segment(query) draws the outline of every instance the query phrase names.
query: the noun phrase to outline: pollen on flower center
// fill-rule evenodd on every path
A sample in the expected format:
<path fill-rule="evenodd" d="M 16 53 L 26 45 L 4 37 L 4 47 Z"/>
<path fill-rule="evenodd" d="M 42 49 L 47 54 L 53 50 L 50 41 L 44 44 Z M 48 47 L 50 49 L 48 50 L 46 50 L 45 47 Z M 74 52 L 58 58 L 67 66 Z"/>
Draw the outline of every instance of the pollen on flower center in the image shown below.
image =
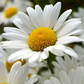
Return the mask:
<path fill-rule="evenodd" d="M 54 45 L 57 39 L 56 33 L 51 29 L 47 27 L 41 27 L 39 28 L 38 28 L 34 30 L 33 31 L 30 35 L 28 39 L 28 44 L 31 49 L 35 51 L 43 51 L 43 49 L 49 46 Z"/>
<path fill-rule="evenodd" d="M 9 18 L 16 14 L 18 10 L 16 7 L 11 7 L 5 10 L 5 17 L 8 18 Z"/>

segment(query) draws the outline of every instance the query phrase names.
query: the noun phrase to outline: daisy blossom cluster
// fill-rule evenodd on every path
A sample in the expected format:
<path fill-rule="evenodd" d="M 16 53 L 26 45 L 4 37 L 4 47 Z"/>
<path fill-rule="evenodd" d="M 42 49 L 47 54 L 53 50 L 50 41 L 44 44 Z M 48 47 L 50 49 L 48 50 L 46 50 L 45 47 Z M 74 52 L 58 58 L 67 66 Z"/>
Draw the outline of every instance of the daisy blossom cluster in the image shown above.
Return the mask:
<path fill-rule="evenodd" d="M 61 2 L 58 2 L 54 5 L 51 4 L 47 5 L 42 9 L 39 5 L 35 5 L 35 8 L 31 7 L 32 5 L 33 7 L 33 3 L 27 0 L 11 0 L 7 1 L 6 5 L 2 10 L 0 13 L 0 23 L 3 24 L 7 25 L 10 23 L 12 23 L 11 27 L 7 26 L 3 28 L 4 32 L 1 34 L 0 45 L 0 83 L 15 84 L 63 84 L 83 84 L 84 82 L 83 80 L 84 76 L 84 61 L 83 48 L 82 47 L 78 45 L 73 48 L 67 45 L 71 43 L 76 43 L 76 44 L 80 42 L 80 45 L 84 40 L 84 38 L 79 36 L 78 34 L 81 33 L 82 30 L 83 29 L 78 26 L 82 24 L 81 18 L 80 17 L 76 18 L 71 18 L 69 19 L 70 14 L 72 13 L 72 9 L 69 9 L 62 13 L 61 12 Z"/>

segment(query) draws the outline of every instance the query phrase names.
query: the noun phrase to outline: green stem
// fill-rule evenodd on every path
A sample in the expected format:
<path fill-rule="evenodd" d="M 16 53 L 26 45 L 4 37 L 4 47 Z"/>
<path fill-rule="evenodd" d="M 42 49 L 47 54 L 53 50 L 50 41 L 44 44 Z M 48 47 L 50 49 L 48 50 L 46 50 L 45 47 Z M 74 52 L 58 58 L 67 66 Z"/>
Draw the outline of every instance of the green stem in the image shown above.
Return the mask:
<path fill-rule="evenodd" d="M 47 60 L 48 65 L 52 74 L 54 74 L 53 67 L 51 63 L 50 57 L 48 57 Z"/>

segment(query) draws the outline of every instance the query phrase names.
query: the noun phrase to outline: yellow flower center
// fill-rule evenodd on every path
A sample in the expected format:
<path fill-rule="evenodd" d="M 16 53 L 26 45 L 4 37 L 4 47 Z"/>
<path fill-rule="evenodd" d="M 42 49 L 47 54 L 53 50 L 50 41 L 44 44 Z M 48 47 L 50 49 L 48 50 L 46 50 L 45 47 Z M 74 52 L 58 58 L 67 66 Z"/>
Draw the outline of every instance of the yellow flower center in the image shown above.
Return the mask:
<path fill-rule="evenodd" d="M 51 29 L 47 27 L 40 27 L 34 30 L 33 31 L 30 35 L 28 39 L 28 44 L 31 49 L 35 51 L 43 51 L 43 49 L 47 47 L 55 44 L 57 39 L 56 33 Z"/>
<path fill-rule="evenodd" d="M 7 60 L 6 60 L 6 64 L 5 65 L 8 71 L 10 71 L 11 68 L 14 63 L 17 62 L 17 61 L 10 63 L 7 62 Z M 18 61 L 19 61 L 23 64 L 21 65 L 25 64 L 25 60 L 22 61 L 21 59 L 19 60 Z"/>
<path fill-rule="evenodd" d="M 5 17 L 8 18 L 9 18 L 16 14 L 18 10 L 16 7 L 11 7 L 5 10 Z"/>

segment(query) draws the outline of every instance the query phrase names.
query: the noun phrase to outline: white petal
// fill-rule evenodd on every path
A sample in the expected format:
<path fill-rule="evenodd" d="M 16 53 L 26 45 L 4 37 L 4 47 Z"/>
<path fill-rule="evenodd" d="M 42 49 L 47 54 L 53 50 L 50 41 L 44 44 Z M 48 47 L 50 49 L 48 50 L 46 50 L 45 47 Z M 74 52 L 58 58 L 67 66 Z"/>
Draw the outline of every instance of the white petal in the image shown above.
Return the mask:
<path fill-rule="evenodd" d="M 62 50 L 59 50 L 54 48 L 49 52 L 51 52 L 56 55 L 59 56 L 63 56 L 64 54 Z"/>
<path fill-rule="evenodd" d="M 32 22 L 35 28 L 39 28 L 39 24 L 37 19 L 38 15 L 37 17 L 35 10 L 33 8 L 29 7 L 28 6 L 27 11 Z"/>
<path fill-rule="evenodd" d="M 50 23 L 49 27 L 52 28 L 55 26 L 56 22 L 60 12 L 61 6 L 61 2 L 58 2 L 54 5 L 51 17 Z"/>
<path fill-rule="evenodd" d="M 65 38 L 68 36 L 74 35 L 82 31 L 83 30 L 80 29 L 72 31 L 71 32 L 57 39 L 59 39 L 62 38 L 60 39 Z"/>
<path fill-rule="evenodd" d="M 19 62 L 14 63 L 10 71 L 9 84 L 12 84 L 14 80 L 13 78 L 16 72 L 21 66 L 21 62 L 17 61 Z"/>
<path fill-rule="evenodd" d="M 74 78 L 74 80 L 73 84 L 81 84 L 83 79 L 84 73 L 84 68 L 82 67 L 78 67 L 76 70 Z"/>
<path fill-rule="evenodd" d="M 45 80 L 44 83 L 45 84 L 52 84 L 49 80 Z"/>
<path fill-rule="evenodd" d="M 56 62 L 53 61 L 52 64 L 56 67 L 61 70 L 61 66 Z"/>
<path fill-rule="evenodd" d="M 70 82 L 69 78 L 66 73 L 67 72 L 61 71 L 60 70 L 59 76 L 61 80 L 62 84 L 70 84 Z"/>
<path fill-rule="evenodd" d="M 68 37 L 61 38 L 60 37 L 56 43 L 59 44 L 66 44 L 74 42 L 79 42 L 84 40 L 79 38 L 80 37 L 72 36 L 66 36 Z"/>
<path fill-rule="evenodd" d="M 18 29 L 14 27 L 5 27 L 4 30 L 6 33 L 12 33 L 10 32 L 23 35 L 26 37 L 29 35 L 24 31 L 20 29 Z"/>
<path fill-rule="evenodd" d="M 31 34 L 32 30 L 30 29 L 25 25 L 23 23 L 20 19 L 17 18 L 13 20 L 13 22 L 16 26 L 24 31 L 29 34 Z"/>
<path fill-rule="evenodd" d="M 24 14 L 26 13 L 20 12 L 18 14 L 21 19 L 27 27 L 31 30 L 35 29 L 34 26 L 33 26 L 31 21 L 29 17 L 27 16 L 29 15 Z"/>
<path fill-rule="evenodd" d="M 26 80 L 29 69 L 29 67 L 27 63 L 26 64 L 19 68 L 16 73 L 15 72 L 13 84 L 18 84 L 16 83 L 20 84 L 24 84 L 25 80 Z"/>
<path fill-rule="evenodd" d="M 78 60 L 76 58 L 72 57 L 72 61 L 71 65 L 73 65 L 73 68 L 76 69 L 79 64 L 78 65 Z"/>
<path fill-rule="evenodd" d="M 49 52 L 44 50 L 41 54 L 40 57 L 43 59 L 47 59 L 49 55 Z"/>
<path fill-rule="evenodd" d="M 70 10 L 65 11 L 59 18 L 53 30 L 55 31 L 61 27 L 61 26 L 70 14 L 72 12 L 71 8 Z"/>
<path fill-rule="evenodd" d="M 12 62 L 16 61 L 20 59 L 27 59 L 31 56 L 37 52 L 34 52 L 29 49 L 23 49 L 21 50 L 20 50 L 12 54 L 8 57 L 8 62 Z"/>
<path fill-rule="evenodd" d="M 57 78 L 53 77 L 51 77 L 50 80 L 52 83 L 53 84 L 61 84 L 59 80 Z"/>
<path fill-rule="evenodd" d="M 55 46 L 50 46 L 44 49 L 47 51 L 49 51 L 56 55 L 61 56 L 65 55 L 64 54 L 62 50 L 65 48 L 63 45 L 53 45 Z"/>
<path fill-rule="evenodd" d="M 37 78 L 31 78 L 31 79 L 25 82 L 25 84 L 33 84 L 39 79 Z"/>
<path fill-rule="evenodd" d="M 70 22 L 69 23 L 64 25 L 62 29 L 57 33 L 57 36 L 58 38 L 65 35 L 66 34 L 67 34 L 72 30 L 78 26 L 81 22 L 82 21 L 75 21 L 73 22 L 74 21 Z"/>
<path fill-rule="evenodd" d="M 26 38 L 25 36 L 21 34 L 11 33 L 3 33 L 3 35 L 2 33 L 3 37 L 9 40 L 21 40 L 27 42 L 28 40 L 28 35 Z"/>
<path fill-rule="evenodd" d="M 69 72 L 69 78 L 72 83 L 73 84 L 74 76 L 75 70 L 73 69 L 72 68 Z"/>
<path fill-rule="evenodd" d="M 47 47 L 47 48 L 44 49 L 47 51 L 52 51 L 53 47 L 55 49 L 62 50 L 66 47 L 60 44 L 55 44 L 57 45 Z"/>
<path fill-rule="evenodd" d="M 66 46 L 64 50 L 63 51 L 69 55 L 74 57 L 77 58 L 78 56 L 74 50 L 69 47 Z"/>
<path fill-rule="evenodd" d="M 35 8 L 36 13 L 39 26 L 42 27 L 43 27 L 43 12 L 40 6 L 38 5 L 36 5 Z"/>
<path fill-rule="evenodd" d="M 2 44 L 3 49 L 4 48 L 8 48 L 19 49 L 28 48 L 28 44 L 26 42 L 22 41 L 4 41 L 6 42 L 1 42 Z"/>
<path fill-rule="evenodd" d="M 44 27 L 50 27 L 50 22 L 52 14 L 53 8 L 53 6 L 51 5 L 46 5 L 44 9 Z"/>
<path fill-rule="evenodd" d="M 66 47 L 65 46 L 60 44 L 57 44 L 53 46 L 55 49 L 62 50 Z"/>
<path fill-rule="evenodd" d="M 41 53 L 42 52 L 37 52 L 37 53 L 30 57 L 28 61 L 30 62 L 28 63 L 33 63 L 37 61 L 38 60 Z"/>
<path fill-rule="evenodd" d="M 36 78 L 32 78 L 31 83 L 31 84 L 35 83 L 38 79 Z"/>
<path fill-rule="evenodd" d="M 63 70 L 67 71 L 64 60 L 60 57 L 56 57 L 57 62 L 59 63 Z"/>

